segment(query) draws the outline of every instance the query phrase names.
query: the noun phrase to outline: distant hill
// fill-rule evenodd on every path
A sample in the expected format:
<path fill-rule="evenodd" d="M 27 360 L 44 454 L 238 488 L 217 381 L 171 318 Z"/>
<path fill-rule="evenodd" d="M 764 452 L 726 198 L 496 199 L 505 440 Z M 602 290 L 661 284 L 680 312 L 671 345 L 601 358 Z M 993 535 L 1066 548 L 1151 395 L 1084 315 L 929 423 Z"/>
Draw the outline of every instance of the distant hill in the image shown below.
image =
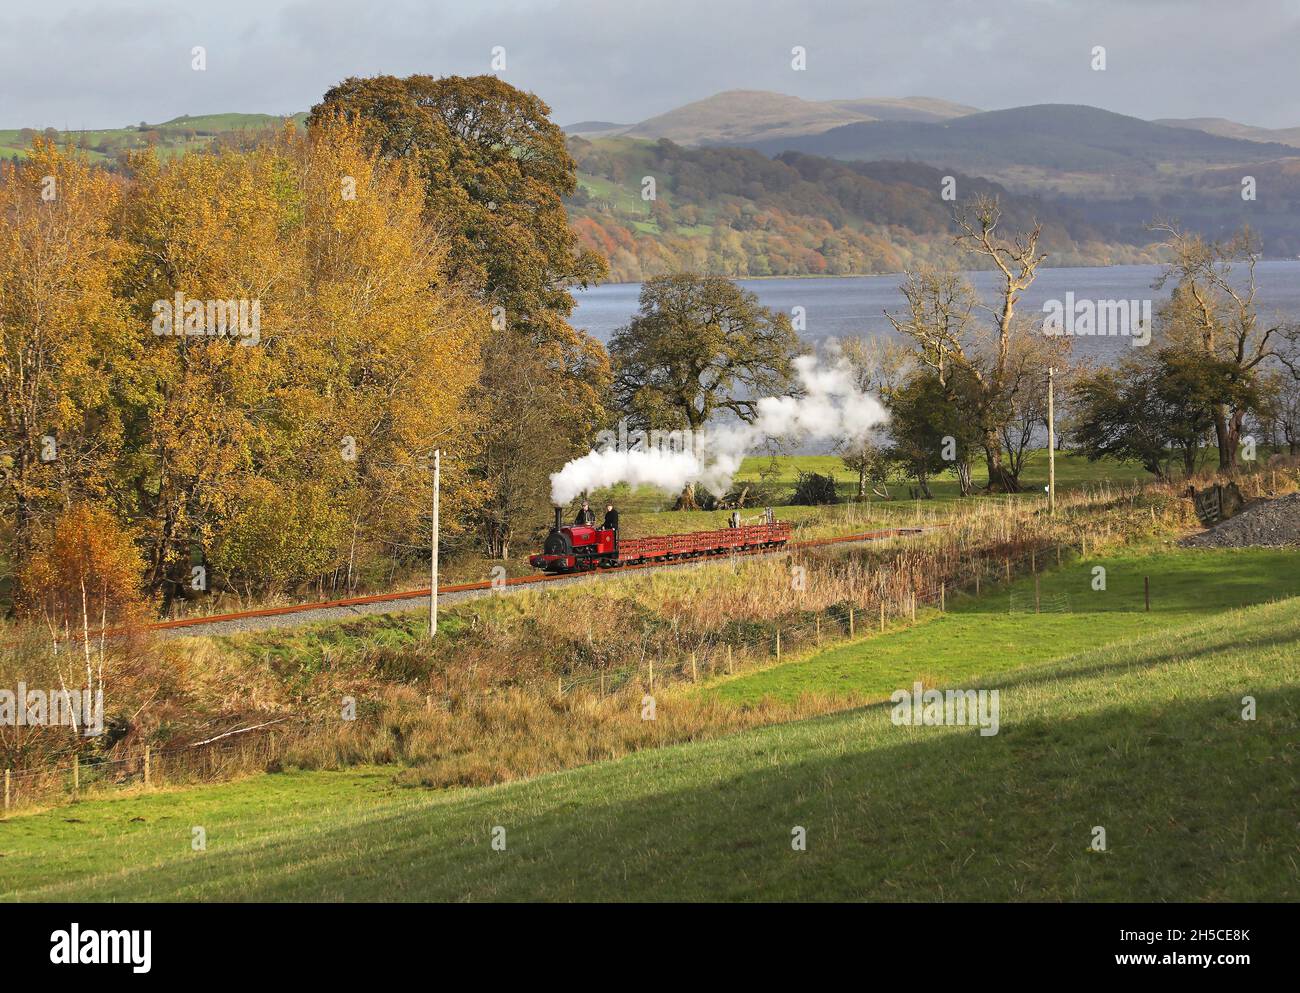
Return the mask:
<path fill-rule="evenodd" d="M 737 144 L 790 136 L 818 134 L 843 125 L 881 120 L 940 121 L 975 112 L 973 108 L 925 97 L 899 98 L 869 98 L 817 101 L 765 91 L 731 90 L 691 103 L 628 127 L 624 133 L 631 137 L 651 139 L 667 138 L 679 144 Z"/>
<path fill-rule="evenodd" d="M 815 155 L 854 160 L 913 160 L 994 178 L 1013 187 L 1092 193 L 1143 189 L 1166 182 L 1171 175 L 1187 175 L 1207 167 L 1261 161 L 1294 155 L 1294 147 L 1221 136 L 1193 129 L 1165 126 L 1087 106 L 1046 104 L 966 115 L 941 123 L 906 121 L 854 123 L 813 135 L 745 142 L 769 155 L 791 150 Z"/>
<path fill-rule="evenodd" d="M 561 127 L 566 134 L 585 137 L 590 136 L 603 136 L 620 134 L 628 130 L 632 125 L 603 121 L 583 121 Z"/>
<path fill-rule="evenodd" d="M 1280 129 L 1272 129 L 1250 126 L 1222 118 L 1157 119 L 1153 123 L 1173 127 L 1188 128 L 1226 137 L 1259 142 L 1276 142 L 1300 148 L 1300 127 Z"/>
<path fill-rule="evenodd" d="M 636 123 L 587 122 L 565 129 L 572 135 L 588 138 L 666 139 L 685 146 L 735 146 L 753 148 L 771 157 L 790 150 L 820 157 L 859 161 L 910 161 L 992 180 L 1015 192 L 1048 196 L 1108 200 L 1177 200 L 1204 184 L 1199 175 L 1209 170 L 1287 160 L 1300 154 L 1300 128 L 1268 130 L 1217 118 L 1149 121 L 1088 106 L 1047 104 L 988 111 L 929 97 L 812 100 L 766 91 L 732 89 Z"/>

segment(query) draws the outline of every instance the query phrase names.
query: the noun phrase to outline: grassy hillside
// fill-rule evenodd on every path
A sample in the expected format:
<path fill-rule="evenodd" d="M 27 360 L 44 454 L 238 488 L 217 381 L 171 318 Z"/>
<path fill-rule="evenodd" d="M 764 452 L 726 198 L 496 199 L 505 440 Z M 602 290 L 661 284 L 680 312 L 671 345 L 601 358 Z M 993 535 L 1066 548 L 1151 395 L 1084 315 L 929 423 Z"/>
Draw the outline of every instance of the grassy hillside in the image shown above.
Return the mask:
<path fill-rule="evenodd" d="M 919 678 L 929 681 L 980 680 L 1020 666 L 1028 659 L 1044 660 L 1087 650 L 1094 645 L 1134 639 L 1155 631 L 1175 629 L 1247 604 L 1300 595 L 1300 551 L 1259 549 L 1246 551 L 1136 553 L 1072 563 L 1057 571 L 1049 561 L 1039 581 L 1039 598 L 1048 611 L 1034 615 L 1034 582 L 1025 580 L 981 598 L 951 596 L 946 615 L 933 610 L 927 623 L 866 644 L 851 644 L 803 662 L 782 665 L 734 678 L 709 690 L 731 702 L 752 702 L 767 697 L 794 699 L 802 693 L 883 696 Z M 1093 590 L 1094 566 L 1105 568 L 1106 590 Z M 1150 582 L 1153 609 L 1145 611 L 1144 582 Z M 876 619 L 866 616 L 861 623 L 869 630 Z M 1064 597 L 1069 609 L 1056 612 Z"/>
<path fill-rule="evenodd" d="M 978 683 L 943 657 L 943 646 L 971 645 L 971 633 L 931 624 L 933 685 L 997 687 L 1001 695 L 1001 732 L 984 738 L 971 728 L 895 726 L 885 705 L 669 748 L 505 787 L 435 792 L 395 789 L 384 771 L 269 775 L 217 787 L 127 797 L 0 821 L 0 894 L 18 900 L 189 899 L 456 899 L 1294 900 L 1300 896 L 1293 820 L 1300 707 L 1300 600 L 1291 598 L 1137 634 L 1093 624 L 1097 640 L 1122 639 L 1085 649 L 1064 640 L 1045 650 L 1019 648 Z M 1257 595 L 1277 553 L 1241 553 L 1244 561 L 1220 600 Z M 1180 555 L 1222 576 L 1220 561 L 1183 551 Z M 807 852 L 790 849 L 794 826 L 807 829 Z M 1107 851 L 1090 850 L 1095 825 L 1107 829 Z M 1257 720 L 1240 718 L 1244 695 L 1256 698 Z M 867 667 L 889 638 L 872 640 L 860 663 Z M 191 850 L 192 828 L 205 828 L 207 850 Z M 491 831 L 505 828 L 506 851 L 491 850 Z"/>
<path fill-rule="evenodd" d="M 82 150 L 91 161 L 111 166 L 126 152 L 153 146 L 164 156 L 178 155 L 208 147 L 214 142 L 233 135 L 255 134 L 280 127 L 287 118 L 266 114 L 221 113 L 195 116 L 185 115 L 156 125 L 145 122 L 116 129 L 56 132 L 51 129 L 44 133 L 62 143 L 69 142 Z M 23 158 L 37 129 L 0 129 L 0 158 Z M 306 114 L 300 113 L 289 118 L 302 127 Z"/>

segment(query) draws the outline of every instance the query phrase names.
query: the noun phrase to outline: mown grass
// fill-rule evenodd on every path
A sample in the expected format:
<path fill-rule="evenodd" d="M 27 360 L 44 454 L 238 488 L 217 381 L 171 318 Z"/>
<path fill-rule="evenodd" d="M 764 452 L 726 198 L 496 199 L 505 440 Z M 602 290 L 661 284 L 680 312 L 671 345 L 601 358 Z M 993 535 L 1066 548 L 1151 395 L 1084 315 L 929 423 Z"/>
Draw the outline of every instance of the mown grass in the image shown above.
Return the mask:
<path fill-rule="evenodd" d="M 1102 559 L 1071 562 L 1059 569 L 1047 569 L 1039 578 L 1040 599 L 1045 605 L 1063 594 L 1068 600 L 1068 612 L 1033 613 L 1034 584 L 1031 578 L 985 588 L 980 598 L 955 594 L 947 598 L 948 611 L 923 610 L 924 623 L 877 638 L 851 643 L 803 660 L 750 673 L 710 687 L 707 692 L 736 703 L 753 702 L 768 696 L 789 701 L 804 693 L 884 696 L 918 678 L 948 681 L 987 676 L 1034 661 L 1046 661 L 1254 603 L 1300 595 L 1300 551 L 1279 549 L 1206 550 L 1129 551 Z M 859 619 L 860 631 L 872 631 L 878 618 L 864 613 Z M 1105 591 L 1093 589 L 1095 567 L 1104 568 Z M 1151 611 L 1146 612 L 1144 582 L 1150 579 Z M 1017 613 L 1010 613 L 1014 593 Z"/>
<path fill-rule="evenodd" d="M 282 774 L 200 789 L 100 801 L 0 822 L 0 893 L 17 900 L 791 899 L 970 900 L 1295 900 L 1300 893 L 1295 807 L 1300 709 L 1300 601 L 1293 599 L 1220 615 L 1050 663 L 1023 665 L 984 683 L 1001 693 L 1001 731 L 984 738 L 972 728 L 894 726 L 887 705 L 755 730 L 717 740 L 643 752 L 618 761 L 496 788 L 436 792 L 392 790 L 378 771 Z M 1242 720 L 1242 696 L 1257 700 L 1257 720 Z M 792 851 L 791 831 L 807 830 L 807 852 Z M 192 851 L 193 827 L 206 828 L 207 850 Z M 1090 848 L 1097 825 L 1106 829 L 1106 851 Z M 506 850 L 491 848 L 494 827 L 505 829 Z"/>

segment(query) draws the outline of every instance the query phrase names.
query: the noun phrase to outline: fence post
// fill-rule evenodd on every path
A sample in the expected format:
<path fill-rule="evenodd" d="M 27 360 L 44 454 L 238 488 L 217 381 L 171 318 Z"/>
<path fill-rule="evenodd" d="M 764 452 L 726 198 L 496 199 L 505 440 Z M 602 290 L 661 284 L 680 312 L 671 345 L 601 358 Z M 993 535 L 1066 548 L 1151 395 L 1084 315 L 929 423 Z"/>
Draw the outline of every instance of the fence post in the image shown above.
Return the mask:
<path fill-rule="evenodd" d="M 698 676 L 696 658 L 696 653 L 692 652 L 690 656 L 692 679 L 693 683 L 698 682 Z"/>
<path fill-rule="evenodd" d="M 605 694 L 605 671 L 602 667 L 599 674 L 599 696 L 603 698 Z"/>
<path fill-rule="evenodd" d="M 11 803 L 11 770 L 6 767 L 4 778 L 4 809 L 6 813 L 9 811 Z"/>
<path fill-rule="evenodd" d="M 820 647 L 820 616 L 818 615 L 815 619 L 815 634 L 816 644 Z"/>
<path fill-rule="evenodd" d="M 652 658 L 648 660 L 649 674 L 649 688 L 651 693 L 653 693 L 654 687 L 654 673 L 653 660 Z"/>
<path fill-rule="evenodd" d="M 1035 574 L 1037 573 L 1036 562 L 1036 548 L 1031 547 L 1031 571 Z"/>
<path fill-rule="evenodd" d="M 151 746 L 146 744 L 144 754 L 144 782 L 146 787 L 151 786 Z"/>
<path fill-rule="evenodd" d="M 982 566 L 975 572 L 975 594 L 977 598 L 980 596 L 980 586 L 981 582 Z"/>
<path fill-rule="evenodd" d="M 885 631 L 886 620 L 885 605 L 883 596 L 879 603 L 879 622 L 881 634 Z"/>
<path fill-rule="evenodd" d="M 733 650 L 732 646 L 729 642 L 726 647 L 727 649 L 727 660 L 726 664 L 727 668 L 727 674 L 730 675 L 733 673 Z"/>
<path fill-rule="evenodd" d="M 941 581 L 940 590 L 940 612 L 946 612 L 946 583 Z"/>
<path fill-rule="evenodd" d="M 909 599 L 910 609 L 910 617 L 912 622 L 915 623 L 916 619 L 916 606 L 917 600 L 915 591 L 911 591 Z"/>
<path fill-rule="evenodd" d="M 778 626 L 776 630 L 776 642 L 775 646 L 776 650 L 776 659 L 779 663 L 781 655 L 781 630 Z"/>
<path fill-rule="evenodd" d="M 426 695 L 426 712 L 432 712 L 433 708 L 432 697 L 431 693 Z"/>
<path fill-rule="evenodd" d="M 1040 594 L 1039 577 L 1035 574 L 1034 580 L 1035 592 L 1035 614 L 1040 613 Z"/>
<path fill-rule="evenodd" d="M 1006 579 L 1007 583 L 1010 583 L 1011 579 L 1011 572 L 1010 557 L 1008 556 L 1004 558 Z"/>
<path fill-rule="evenodd" d="M 561 699 L 563 698 L 563 685 L 562 676 L 557 677 L 557 697 Z"/>
<path fill-rule="evenodd" d="M 1062 563 L 1061 547 L 1058 541 L 1056 548 L 1056 557 L 1058 569 Z"/>
<path fill-rule="evenodd" d="M 79 756 L 74 753 L 73 760 L 73 795 L 75 801 L 79 796 Z"/>
<path fill-rule="evenodd" d="M 854 612 L 853 607 L 849 607 L 849 632 L 851 640 L 855 635 Z"/>

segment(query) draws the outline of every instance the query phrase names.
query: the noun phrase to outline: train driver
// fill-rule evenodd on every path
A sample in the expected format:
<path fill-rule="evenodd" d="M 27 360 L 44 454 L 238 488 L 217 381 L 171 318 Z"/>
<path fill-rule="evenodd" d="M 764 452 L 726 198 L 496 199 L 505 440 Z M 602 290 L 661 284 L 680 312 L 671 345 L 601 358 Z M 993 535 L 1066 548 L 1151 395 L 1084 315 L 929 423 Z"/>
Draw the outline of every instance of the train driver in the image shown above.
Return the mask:
<path fill-rule="evenodd" d="M 590 526 L 594 525 L 595 520 L 593 511 L 589 507 L 588 501 L 584 500 L 581 507 L 574 521 L 575 525 L 581 525 Z"/>
<path fill-rule="evenodd" d="M 619 514 L 612 503 L 608 503 L 606 506 L 604 519 L 601 526 L 605 530 L 611 530 L 617 532 L 619 525 Z"/>

